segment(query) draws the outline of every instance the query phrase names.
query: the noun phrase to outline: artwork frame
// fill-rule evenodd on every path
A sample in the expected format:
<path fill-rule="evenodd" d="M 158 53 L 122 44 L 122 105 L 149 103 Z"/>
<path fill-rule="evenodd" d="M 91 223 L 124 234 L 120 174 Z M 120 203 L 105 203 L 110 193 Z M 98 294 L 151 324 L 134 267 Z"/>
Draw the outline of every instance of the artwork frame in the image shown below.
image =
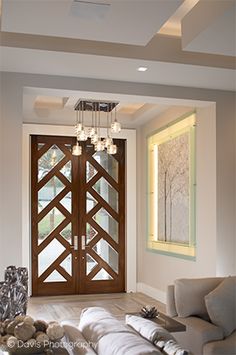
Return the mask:
<path fill-rule="evenodd" d="M 161 254 L 192 260 L 196 260 L 196 146 L 196 115 L 194 111 L 185 115 L 165 126 L 151 133 L 147 138 L 147 242 L 147 249 Z"/>

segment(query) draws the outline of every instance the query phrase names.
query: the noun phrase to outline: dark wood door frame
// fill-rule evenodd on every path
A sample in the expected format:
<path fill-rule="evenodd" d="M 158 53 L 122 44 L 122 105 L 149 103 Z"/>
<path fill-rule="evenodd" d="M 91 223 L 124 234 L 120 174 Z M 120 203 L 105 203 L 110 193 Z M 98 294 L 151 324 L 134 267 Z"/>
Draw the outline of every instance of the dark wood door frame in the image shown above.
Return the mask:
<path fill-rule="evenodd" d="M 47 295 L 64 294 L 87 293 L 110 292 L 121 292 L 125 290 L 125 151 L 125 140 L 115 140 L 118 147 L 118 154 L 114 157 L 119 163 L 119 189 L 116 183 L 105 170 L 97 162 L 92 156 L 94 152 L 92 145 L 84 143 L 84 149 L 85 153 L 80 157 L 73 157 L 69 149 L 65 145 L 72 146 L 76 140 L 72 137 L 32 136 L 32 148 L 31 152 L 32 160 L 32 170 L 31 181 L 33 186 L 32 193 L 32 285 L 33 295 Z M 61 149 L 65 156 L 41 181 L 37 181 L 37 168 L 38 160 L 54 143 Z M 63 246 L 65 250 L 52 265 L 48 267 L 44 273 L 38 277 L 38 255 L 55 237 Z M 65 216 L 65 220 L 59 224 L 39 246 L 38 243 L 38 224 L 52 207 L 54 206 Z M 62 181 L 66 187 L 38 214 L 38 191 L 43 187 L 54 175 Z M 117 245 L 110 236 L 96 223 L 92 217 L 99 207 L 105 208 L 112 217 L 116 219 L 119 224 L 119 242 Z M 113 188 L 117 188 L 119 195 L 119 213 L 115 212 L 91 186 L 103 176 Z M 114 250 L 119 253 L 119 274 L 117 275 L 102 258 L 97 255 L 93 249 L 94 245 L 102 238 L 108 242 Z M 69 222 L 73 224 L 72 234 L 78 236 L 78 251 L 71 248 L 74 244 L 70 245 L 61 237 L 60 232 Z M 82 250 L 81 235 L 86 235 L 86 224 L 88 220 L 97 233 L 96 237 Z M 61 198 L 66 195 L 71 190 L 73 208 L 70 214 L 60 203 Z M 97 175 L 87 183 L 85 178 L 86 164 L 87 160 L 97 169 Z M 58 272 L 66 279 L 66 282 L 55 282 L 49 283 L 44 281 L 54 269 Z M 61 173 L 60 170 L 68 161 L 72 161 L 72 180 L 71 184 Z M 71 277 L 60 265 L 61 261 L 69 255 L 72 255 L 72 269 L 73 271 Z M 92 280 L 93 276 L 102 268 L 110 274 L 113 280 L 96 281 Z M 89 192 L 98 202 L 96 206 L 88 213 L 86 213 L 86 193 Z M 96 261 L 98 265 L 86 276 L 86 258 L 87 254 L 93 257 Z M 38 142 L 45 144 L 39 151 L 37 147 Z M 78 180 L 79 170 L 84 172 Z"/>

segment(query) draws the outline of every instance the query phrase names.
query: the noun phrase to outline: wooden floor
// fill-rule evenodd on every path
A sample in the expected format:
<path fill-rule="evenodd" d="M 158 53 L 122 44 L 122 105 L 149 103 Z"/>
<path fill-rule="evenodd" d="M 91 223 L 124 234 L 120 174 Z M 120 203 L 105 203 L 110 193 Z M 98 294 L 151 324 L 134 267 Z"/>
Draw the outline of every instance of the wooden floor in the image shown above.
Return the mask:
<path fill-rule="evenodd" d="M 31 297 L 29 300 L 27 313 L 36 319 L 43 319 L 47 321 L 57 320 L 58 321 L 68 320 L 76 324 L 79 322 L 80 314 L 83 308 L 94 306 L 99 306 L 104 308 L 114 315 L 117 319 L 124 319 L 125 313 L 133 312 L 137 312 L 145 305 L 151 305 L 156 307 L 160 312 L 165 312 L 165 305 L 157 301 L 152 298 L 141 293 L 120 293 L 116 294 L 83 295 L 40 297 Z"/>

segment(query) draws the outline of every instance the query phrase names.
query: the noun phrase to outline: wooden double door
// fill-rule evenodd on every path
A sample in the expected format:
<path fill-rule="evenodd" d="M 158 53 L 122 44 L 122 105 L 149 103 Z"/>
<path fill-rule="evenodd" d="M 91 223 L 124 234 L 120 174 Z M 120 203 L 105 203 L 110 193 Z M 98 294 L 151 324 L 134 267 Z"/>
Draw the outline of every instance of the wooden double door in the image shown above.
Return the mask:
<path fill-rule="evenodd" d="M 33 296 L 86 293 L 125 292 L 125 140 L 114 140 L 118 147 L 117 155 L 109 155 L 104 151 L 95 153 L 94 146 L 88 141 L 83 143 L 83 154 L 78 157 L 72 155 L 72 147 L 75 143 L 75 138 L 69 137 L 39 136 L 31 136 L 31 164 L 32 238 L 32 292 Z"/>

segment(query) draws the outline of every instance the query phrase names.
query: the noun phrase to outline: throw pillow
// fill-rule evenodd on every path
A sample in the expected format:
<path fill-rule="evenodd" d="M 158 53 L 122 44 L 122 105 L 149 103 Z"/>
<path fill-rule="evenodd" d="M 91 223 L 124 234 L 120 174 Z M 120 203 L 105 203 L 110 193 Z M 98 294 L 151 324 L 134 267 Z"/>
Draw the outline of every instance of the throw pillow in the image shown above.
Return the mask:
<path fill-rule="evenodd" d="M 159 325 L 152 321 L 141 317 L 140 316 L 130 315 L 126 315 L 126 324 L 132 328 L 137 332 L 143 337 L 149 341 L 154 343 L 156 341 L 160 339 L 170 340 L 174 340 L 174 337 L 165 329 Z"/>
<path fill-rule="evenodd" d="M 188 355 L 190 354 L 189 351 L 181 347 L 177 342 L 173 340 L 168 340 L 170 341 L 161 341 L 155 342 L 155 344 L 164 354 L 169 355 Z"/>
<path fill-rule="evenodd" d="M 236 277 L 228 277 L 220 283 L 220 285 L 207 295 L 205 298 L 206 307 L 212 323 L 222 328 L 225 336 L 229 336 L 236 328 Z"/>
<path fill-rule="evenodd" d="M 189 355 L 189 351 L 183 348 L 178 344 L 173 336 L 165 329 L 151 320 L 146 319 L 139 316 L 131 315 L 126 315 L 126 324 L 133 328 L 137 332 L 144 338 L 153 343 L 162 352 L 167 355 Z"/>
<path fill-rule="evenodd" d="M 191 279 L 179 279 L 175 281 L 175 299 L 176 309 L 179 317 L 198 316 L 204 319 L 209 320 L 205 303 L 204 298 L 207 294 L 218 286 L 223 279 L 224 278 L 217 278 L 213 278 Z"/>

